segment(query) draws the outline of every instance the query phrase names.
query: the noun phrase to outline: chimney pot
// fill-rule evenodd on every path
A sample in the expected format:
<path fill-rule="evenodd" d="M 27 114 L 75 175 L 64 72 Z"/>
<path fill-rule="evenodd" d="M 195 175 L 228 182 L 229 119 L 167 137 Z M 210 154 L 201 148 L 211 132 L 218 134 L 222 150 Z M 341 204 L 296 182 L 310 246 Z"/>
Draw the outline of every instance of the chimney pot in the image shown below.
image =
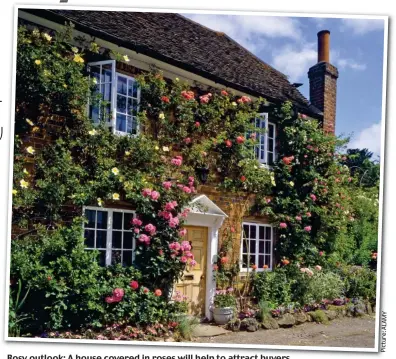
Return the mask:
<path fill-rule="evenodd" d="M 323 30 L 319 32 L 318 31 L 317 37 L 318 35 L 318 63 L 321 62 L 325 62 L 329 63 L 330 61 L 330 31 L 328 30 Z"/>

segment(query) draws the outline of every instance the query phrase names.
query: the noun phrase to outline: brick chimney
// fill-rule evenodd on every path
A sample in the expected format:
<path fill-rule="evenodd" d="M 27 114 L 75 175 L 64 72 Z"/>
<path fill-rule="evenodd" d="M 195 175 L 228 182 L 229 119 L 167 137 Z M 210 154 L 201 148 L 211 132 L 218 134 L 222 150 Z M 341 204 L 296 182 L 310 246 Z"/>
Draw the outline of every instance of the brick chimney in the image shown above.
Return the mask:
<path fill-rule="evenodd" d="M 318 62 L 310 68 L 308 74 L 310 85 L 310 102 L 316 107 L 323 112 L 323 127 L 326 132 L 331 133 L 335 133 L 336 109 L 336 102 L 337 84 L 338 72 L 337 68 L 330 63 L 330 31 L 326 30 L 318 32 Z"/>

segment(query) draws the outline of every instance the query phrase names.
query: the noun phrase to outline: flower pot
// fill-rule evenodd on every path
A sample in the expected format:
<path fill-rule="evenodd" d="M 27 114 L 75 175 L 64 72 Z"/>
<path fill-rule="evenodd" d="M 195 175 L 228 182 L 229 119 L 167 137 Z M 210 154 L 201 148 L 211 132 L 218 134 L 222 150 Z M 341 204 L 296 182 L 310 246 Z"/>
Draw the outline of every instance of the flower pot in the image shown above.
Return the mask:
<path fill-rule="evenodd" d="M 223 325 L 228 323 L 233 317 L 234 313 L 234 309 L 231 307 L 226 307 L 222 308 L 214 308 L 213 313 L 216 324 Z"/>

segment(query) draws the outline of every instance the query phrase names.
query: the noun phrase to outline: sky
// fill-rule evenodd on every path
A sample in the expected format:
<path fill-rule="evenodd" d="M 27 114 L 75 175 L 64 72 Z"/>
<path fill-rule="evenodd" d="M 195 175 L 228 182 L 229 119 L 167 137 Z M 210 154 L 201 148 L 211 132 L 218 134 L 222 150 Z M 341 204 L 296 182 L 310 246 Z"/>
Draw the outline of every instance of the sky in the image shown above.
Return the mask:
<path fill-rule="evenodd" d="M 304 83 L 299 89 L 305 97 L 309 100 L 309 82 L 307 72 L 317 61 L 317 32 L 321 30 L 330 30 L 330 62 L 338 68 L 339 74 L 337 85 L 336 134 L 345 137 L 350 137 L 349 148 L 367 148 L 374 153 L 373 159 L 380 155 L 381 149 L 382 91 L 383 75 L 384 35 L 384 20 L 375 19 L 292 17 L 240 15 L 196 14 L 182 14 L 185 16 L 214 30 L 223 32 L 249 50 L 261 59 L 289 77 L 290 82 Z"/>

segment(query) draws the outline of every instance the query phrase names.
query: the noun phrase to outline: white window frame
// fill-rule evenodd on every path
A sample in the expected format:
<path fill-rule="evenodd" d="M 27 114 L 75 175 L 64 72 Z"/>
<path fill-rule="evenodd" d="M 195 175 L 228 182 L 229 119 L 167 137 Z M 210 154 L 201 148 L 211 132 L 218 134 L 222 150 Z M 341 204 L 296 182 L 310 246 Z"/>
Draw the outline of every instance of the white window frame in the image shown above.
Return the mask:
<path fill-rule="evenodd" d="M 88 62 L 88 67 L 92 66 L 96 66 L 111 65 L 112 80 L 111 83 L 111 99 L 110 104 L 111 118 L 107 125 L 112 128 L 112 133 L 117 135 L 124 136 L 128 135 L 133 136 L 137 136 L 140 131 L 140 127 L 138 121 L 136 124 L 136 134 L 132 134 L 127 132 L 121 131 L 116 130 L 117 103 L 117 86 L 118 76 L 126 78 L 128 84 L 128 80 L 137 81 L 134 77 L 116 71 L 116 60 L 104 60 L 106 61 Z M 137 98 L 138 104 L 140 103 L 141 93 L 140 87 L 138 87 L 137 92 Z M 90 104 L 88 104 L 88 108 L 87 113 L 89 113 L 89 108 Z M 139 112 L 139 104 L 138 106 L 137 112 Z M 101 82 L 99 82 L 100 87 Z"/>
<path fill-rule="evenodd" d="M 253 222 L 246 222 L 242 222 L 241 233 L 240 259 L 240 271 L 245 273 L 253 271 L 250 265 L 256 264 L 257 266 L 256 272 L 269 271 L 273 270 L 274 252 L 273 248 L 274 242 L 274 238 L 275 230 L 273 224 L 268 224 Z M 256 246 L 255 259 L 255 263 L 250 263 L 248 268 L 243 268 L 243 241 L 245 240 L 244 236 L 244 232 L 243 225 L 253 226 L 257 227 L 256 228 Z M 265 269 L 258 266 L 258 259 L 259 255 L 267 255 L 267 253 L 259 253 L 259 241 L 260 243 L 259 234 L 259 227 L 267 227 L 271 228 L 270 252 L 269 254 L 270 258 L 270 263 L 269 268 Z M 263 239 L 264 245 L 265 250 L 265 242 L 268 240 Z"/>
<path fill-rule="evenodd" d="M 265 128 L 265 133 L 256 132 L 256 139 L 258 143 L 254 145 L 254 156 L 259 162 L 263 167 L 268 167 L 272 166 L 268 164 L 268 156 L 269 152 L 273 153 L 274 163 L 276 160 L 276 126 L 273 122 L 269 122 L 268 113 L 260 113 L 259 116 L 254 119 L 256 128 Z M 274 128 L 274 132 L 273 142 L 272 151 L 269 151 L 268 145 L 269 139 L 269 128 L 270 124 Z M 260 158 L 260 147 L 262 146 L 262 139 L 264 143 L 264 159 Z M 256 152 L 257 146 L 259 149 L 259 155 L 256 157 Z M 261 126 L 257 127 L 257 121 L 260 121 L 260 125 Z M 264 126 L 261 125 L 264 121 Z"/>
<path fill-rule="evenodd" d="M 105 259 L 105 265 L 107 266 L 111 265 L 112 253 L 113 250 L 112 245 L 112 239 L 113 231 L 119 231 L 123 233 L 127 231 L 122 228 L 121 230 L 113 229 L 113 213 L 116 212 L 123 213 L 128 213 L 134 215 L 131 217 L 136 218 L 136 212 L 132 210 L 121 209 L 115 208 L 108 208 L 92 206 L 83 206 L 83 215 L 85 218 L 85 211 L 88 210 L 107 212 L 106 246 L 105 250 L 106 254 Z M 135 254 L 136 242 L 137 241 L 133 240 L 132 245 L 132 264 L 135 259 Z M 85 229 L 90 230 L 95 230 L 95 244 L 96 242 L 96 230 L 97 222 L 95 219 L 95 229 L 91 228 L 87 228 L 85 223 L 82 225 L 85 233 Z M 96 250 L 97 248 L 86 247 L 85 250 Z M 113 249 L 118 250 L 124 251 L 123 249 Z M 104 249 L 98 249 L 100 251 Z"/>

